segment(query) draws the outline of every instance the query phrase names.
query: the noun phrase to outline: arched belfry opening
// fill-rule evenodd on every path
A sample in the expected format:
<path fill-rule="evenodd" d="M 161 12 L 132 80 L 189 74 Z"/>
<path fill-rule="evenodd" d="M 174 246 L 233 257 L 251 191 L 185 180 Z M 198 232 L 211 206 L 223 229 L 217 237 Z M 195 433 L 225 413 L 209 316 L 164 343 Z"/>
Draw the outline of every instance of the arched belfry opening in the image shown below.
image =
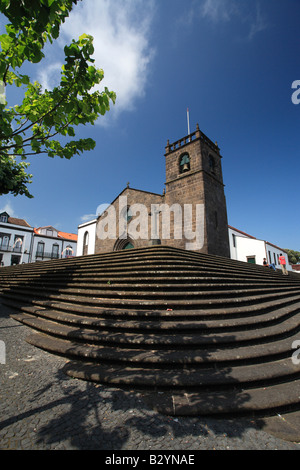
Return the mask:
<path fill-rule="evenodd" d="M 179 173 L 182 174 L 186 172 L 190 171 L 190 157 L 188 153 L 186 152 L 185 152 L 180 156 L 179 161 Z"/>

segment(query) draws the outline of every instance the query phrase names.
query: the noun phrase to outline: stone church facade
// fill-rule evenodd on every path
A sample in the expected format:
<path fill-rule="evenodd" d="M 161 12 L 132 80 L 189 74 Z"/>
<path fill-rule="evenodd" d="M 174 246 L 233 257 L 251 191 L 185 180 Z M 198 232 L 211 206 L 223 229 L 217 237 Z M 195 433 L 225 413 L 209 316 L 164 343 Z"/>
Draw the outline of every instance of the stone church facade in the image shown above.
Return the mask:
<path fill-rule="evenodd" d="M 110 252 L 124 249 L 145 247 L 151 245 L 159 244 L 227 257 L 230 257 L 226 201 L 225 199 L 220 149 L 204 134 L 200 130 L 197 123 L 196 131 L 189 135 L 171 144 L 168 142 L 165 148 L 166 181 L 164 194 L 158 194 L 132 188 L 128 185 L 115 199 L 106 210 L 94 222 L 95 226 L 94 237 L 95 248 L 94 253 Z M 87 241 L 88 235 L 87 230 L 83 236 L 83 254 L 88 254 L 87 247 L 91 240 Z"/>

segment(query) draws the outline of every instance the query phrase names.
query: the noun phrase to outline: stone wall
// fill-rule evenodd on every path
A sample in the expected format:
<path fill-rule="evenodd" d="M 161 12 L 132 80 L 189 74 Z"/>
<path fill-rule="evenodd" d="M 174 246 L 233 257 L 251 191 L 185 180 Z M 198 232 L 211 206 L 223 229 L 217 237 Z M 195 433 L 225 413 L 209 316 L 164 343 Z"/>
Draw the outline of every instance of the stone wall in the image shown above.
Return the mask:
<path fill-rule="evenodd" d="M 162 204 L 165 196 L 131 188 L 126 188 L 112 203 L 110 208 L 102 214 L 97 221 L 96 238 L 96 253 L 113 251 L 117 249 L 122 249 L 127 242 L 132 244 L 136 248 L 148 246 L 151 239 L 151 204 Z M 127 221 L 126 209 L 129 207 L 132 217 Z M 139 211 L 141 204 L 144 208 L 144 214 Z M 115 231 L 112 229 L 115 222 Z"/>

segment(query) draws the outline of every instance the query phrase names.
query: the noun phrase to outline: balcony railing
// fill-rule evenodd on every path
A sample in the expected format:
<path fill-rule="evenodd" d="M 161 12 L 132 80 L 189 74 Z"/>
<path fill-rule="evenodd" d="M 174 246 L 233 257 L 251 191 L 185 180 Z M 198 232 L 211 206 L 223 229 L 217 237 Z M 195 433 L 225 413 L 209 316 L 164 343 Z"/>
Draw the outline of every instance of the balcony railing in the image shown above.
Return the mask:
<path fill-rule="evenodd" d="M 22 246 L 16 246 L 4 244 L 0 245 L 0 251 L 11 252 L 17 253 L 21 253 L 22 251 Z"/>
<path fill-rule="evenodd" d="M 35 256 L 36 258 L 40 258 L 45 259 L 43 258 L 52 259 L 59 259 L 59 253 L 51 252 L 43 252 L 37 251 Z"/>

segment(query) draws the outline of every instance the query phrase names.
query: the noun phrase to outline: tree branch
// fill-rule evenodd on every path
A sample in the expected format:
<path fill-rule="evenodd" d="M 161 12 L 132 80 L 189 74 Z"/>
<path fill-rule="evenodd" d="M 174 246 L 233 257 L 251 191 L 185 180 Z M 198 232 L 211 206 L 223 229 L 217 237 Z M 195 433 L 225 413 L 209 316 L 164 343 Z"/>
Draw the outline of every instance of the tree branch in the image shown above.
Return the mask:
<path fill-rule="evenodd" d="M 60 101 L 51 109 L 48 111 L 41 117 L 34 122 L 33 122 L 28 126 L 23 129 L 19 130 L 18 132 L 14 132 L 12 135 L 12 137 L 26 131 L 36 124 L 43 121 L 44 118 L 48 115 L 52 113 L 60 106 L 63 101 L 67 98 L 69 90 L 72 88 L 73 84 L 73 82 L 69 87 L 66 92 L 62 97 Z"/>

